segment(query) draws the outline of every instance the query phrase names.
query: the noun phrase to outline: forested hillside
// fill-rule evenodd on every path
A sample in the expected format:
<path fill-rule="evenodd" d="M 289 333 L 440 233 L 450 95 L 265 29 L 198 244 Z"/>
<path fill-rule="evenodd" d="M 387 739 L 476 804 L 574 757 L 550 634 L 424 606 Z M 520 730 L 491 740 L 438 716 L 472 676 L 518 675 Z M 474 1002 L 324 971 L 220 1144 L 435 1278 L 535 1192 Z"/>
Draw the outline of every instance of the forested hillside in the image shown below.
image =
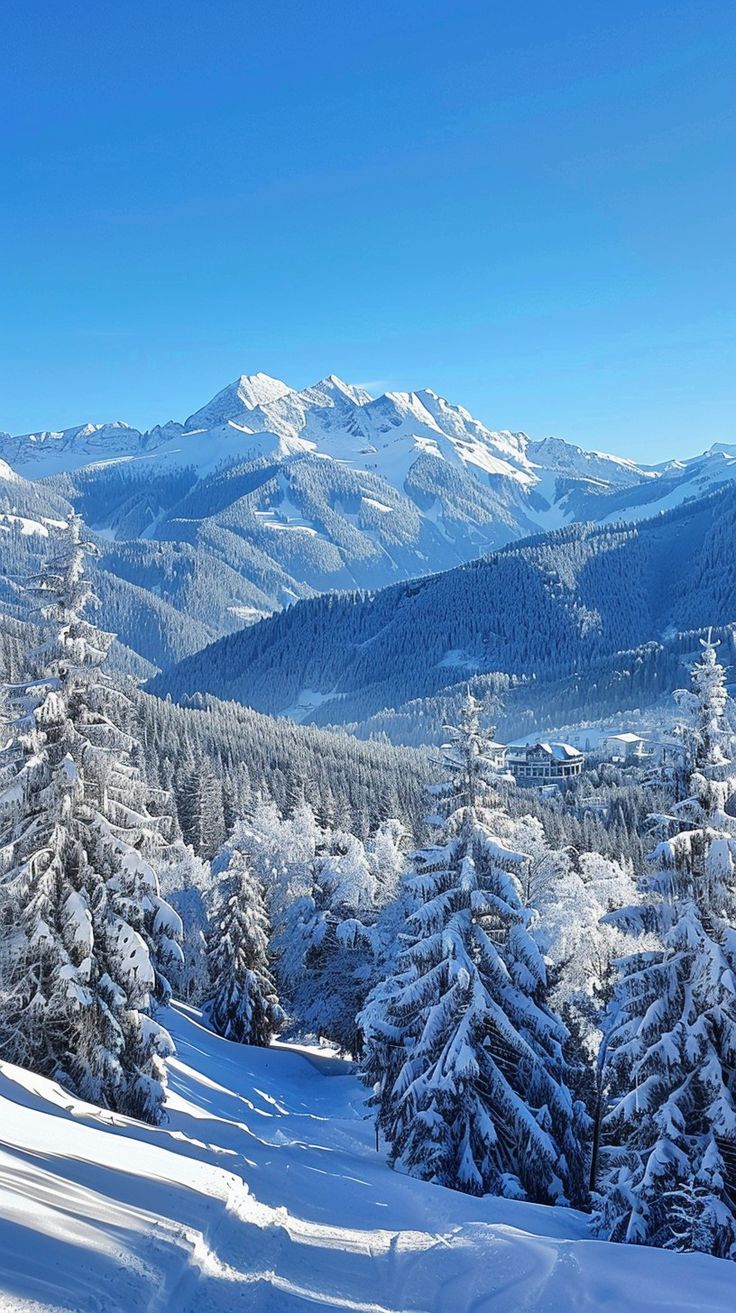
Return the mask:
<path fill-rule="evenodd" d="M 206 847 L 214 850 L 232 828 L 235 818 L 249 812 L 259 798 L 270 797 L 286 815 L 303 799 L 327 821 L 366 837 L 381 820 L 398 816 L 410 832 L 420 833 L 427 808 L 425 786 L 432 774 L 432 758 L 427 753 L 394 747 L 386 742 L 363 742 L 351 736 L 271 718 L 244 707 L 203 695 L 192 700 L 194 705 L 184 706 L 137 691 L 133 696 L 135 712 L 132 728 L 141 740 L 150 778 L 171 791 L 178 805 L 187 791 L 194 791 L 198 809 L 204 804 L 210 809 Z"/>
<path fill-rule="evenodd" d="M 328 1044 L 355 1061 L 380 1155 L 399 1175 L 466 1194 L 589 1214 L 589 1227 L 601 1237 L 728 1258 L 736 1256 L 732 1099 L 736 998 L 733 972 L 736 716 L 728 691 L 733 644 L 734 506 L 720 493 L 639 525 L 579 526 L 535 537 L 461 568 L 375 593 L 308 599 L 196 653 L 140 686 L 141 659 L 110 631 L 165 659 L 222 607 L 217 568 L 177 544 L 88 540 L 80 516 L 8 517 L 0 655 L 0 1058 L 113 1116 L 160 1127 L 178 1098 L 172 997 L 198 1008 L 206 1026 L 233 1044 L 267 1049 L 274 1040 Z M 577 771 L 525 786 L 489 729 L 493 719 L 538 731 L 563 709 L 578 720 L 654 696 L 669 705 L 663 741 L 631 755 L 537 744 L 550 759 L 577 760 Z M 211 693 L 212 683 L 224 692 L 296 699 L 281 718 Z M 311 715 L 367 711 L 346 729 L 297 723 Z M 701 638 L 699 617 L 721 620 Z"/>
<path fill-rule="evenodd" d="M 680 631 L 661 640 L 606 656 L 557 679 L 514 677 L 496 673 L 475 675 L 471 670 L 433 695 L 410 700 L 396 708 L 387 707 L 359 721 L 349 722 L 343 727 L 359 737 L 385 735 L 396 744 L 415 745 L 437 743 L 441 737 L 443 725 L 456 716 L 470 682 L 475 695 L 483 698 L 504 742 L 534 733 L 542 737 L 561 726 L 615 719 L 632 712 L 637 720 L 640 710 L 669 702 L 673 690 L 686 683 L 690 664 L 697 653 L 702 629 Z M 728 659 L 736 652 L 736 624 L 712 627 Z M 310 718 L 318 724 L 321 711 L 316 707 Z M 325 704 L 324 715 L 329 716 L 330 703 Z"/>
<path fill-rule="evenodd" d="M 736 503 L 729 489 L 636 525 L 575 526 L 526 540 L 456 570 L 370 594 L 350 593 L 301 602 L 247 631 L 229 636 L 154 679 L 150 690 L 179 698 L 203 689 L 272 713 L 287 713 L 324 723 L 353 723 L 416 699 L 426 699 L 472 676 L 493 672 L 538 683 L 565 683 L 586 671 L 601 670 L 603 682 L 615 680 L 616 656 L 711 622 L 725 626 L 736 619 L 736 567 L 731 546 L 736 528 Z"/>
<path fill-rule="evenodd" d="M 346 733 L 336 733 L 262 715 L 242 706 L 202 695 L 186 707 L 149 695 L 127 681 L 149 673 L 133 654 L 116 641 L 111 646 L 109 666 L 116 671 L 129 706 L 125 727 L 139 739 L 148 780 L 171 791 L 175 810 L 193 806 L 205 813 L 206 847 L 214 851 L 232 827 L 235 818 L 252 808 L 259 798 L 271 797 L 284 814 L 302 800 L 306 800 L 322 817 L 364 836 L 384 818 L 398 816 L 410 831 L 419 834 L 427 807 L 423 789 L 431 774 L 431 758 L 426 753 L 395 748 L 386 742 L 364 742 Z M 18 682 L 27 666 L 27 654 L 43 637 L 37 626 L 0 615 L 0 681 Z"/>

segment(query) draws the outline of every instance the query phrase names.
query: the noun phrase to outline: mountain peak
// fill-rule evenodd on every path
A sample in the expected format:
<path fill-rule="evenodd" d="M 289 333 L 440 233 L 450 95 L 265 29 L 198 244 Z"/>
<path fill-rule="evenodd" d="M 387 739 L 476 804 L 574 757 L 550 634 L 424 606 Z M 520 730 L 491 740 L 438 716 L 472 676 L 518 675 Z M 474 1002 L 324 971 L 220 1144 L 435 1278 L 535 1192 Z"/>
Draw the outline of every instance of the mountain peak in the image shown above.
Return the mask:
<path fill-rule="evenodd" d="M 266 405 L 290 393 L 292 389 L 283 381 L 262 372 L 258 372 L 250 375 L 243 374 L 220 391 L 205 405 L 188 417 L 184 424 L 187 430 L 214 427 L 231 419 L 240 419 L 244 413 L 252 410 L 259 406 Z"/>
<path fill-rule="evenodd" d="M 355 405 L 364 406 L 373 400 L 372 395 L 364 388 L 346 382 L 334 374 L 330 374 L 304 391 L 308 396 L 317 394 L 333 399 L 337 396 L 344 397 Z"/>
<path fill-rule="evenodd" d="M 285 395 L 293 390 L 286 383 L 261 371 L 251 375 L 241 375 L 234 385 L 239 399 L 248 409 L 252 409 L 259 405 L 264 405 Z"/>

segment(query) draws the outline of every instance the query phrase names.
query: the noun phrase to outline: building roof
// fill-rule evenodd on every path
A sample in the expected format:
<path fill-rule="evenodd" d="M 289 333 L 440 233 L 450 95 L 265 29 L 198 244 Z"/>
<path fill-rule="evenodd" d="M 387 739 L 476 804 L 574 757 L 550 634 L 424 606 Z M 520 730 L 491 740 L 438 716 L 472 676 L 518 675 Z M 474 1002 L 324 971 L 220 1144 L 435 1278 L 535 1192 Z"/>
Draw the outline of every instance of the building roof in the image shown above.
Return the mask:
<path fill-rule="evenodd" d="M 624 733 L 613 734 L 607 735 L 607 739 L 625 743 L 645 742 L 643 737 L 632 732 L 622 732 Z"/>
<path fill-rule="evenodd" d="M 566 760 L 575 759 L 583 755 L 580 750 L 566 743 L 553 743 L 541 745 L 550 751 L 556 760 Z"/>
<path fill-rule="evenodd" d="M 544 742 L 518 745 L 511 749 L 512 754 L 524 756 L 531 752 L 540 751 L 558 761 L 577 760 L 583 756 L 582 752 L 569 744 Z"/>

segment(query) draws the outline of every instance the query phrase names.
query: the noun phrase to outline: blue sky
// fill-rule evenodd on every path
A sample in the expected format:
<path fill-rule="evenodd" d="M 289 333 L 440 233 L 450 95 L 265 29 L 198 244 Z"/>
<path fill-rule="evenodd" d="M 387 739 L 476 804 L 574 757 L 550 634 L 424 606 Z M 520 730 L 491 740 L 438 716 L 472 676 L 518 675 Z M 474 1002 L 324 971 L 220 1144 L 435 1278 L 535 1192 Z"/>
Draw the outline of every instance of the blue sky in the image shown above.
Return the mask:
<path fill-rule="evenodd" d="M 301 387 L 331 371 L 378 389 L 432 386 L 494 426 L 528 429 L 650 460 L 736 439 L 736 273 L 736 9 L 730 0 L 524 1 L 402 0 L 233 3 L 229 0 L 31 3 L 6 10 L 3 55 L 0 226 L 0 428 L 14 431 L 120 417 L 141 426 L 187 414 L 239 373 L 265 370 Z"/>

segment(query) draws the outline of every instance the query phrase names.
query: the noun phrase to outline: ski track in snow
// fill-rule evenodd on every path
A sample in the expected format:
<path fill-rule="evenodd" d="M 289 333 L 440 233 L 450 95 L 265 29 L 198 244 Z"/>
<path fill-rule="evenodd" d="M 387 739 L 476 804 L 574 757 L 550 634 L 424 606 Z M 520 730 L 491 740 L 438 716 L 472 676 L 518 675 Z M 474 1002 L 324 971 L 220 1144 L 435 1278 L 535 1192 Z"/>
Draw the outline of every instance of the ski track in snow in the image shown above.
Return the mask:
<path fill-rule="evenodd" d="M 169 1122 L 157 1130 L 84 1104 L 43 1078 L 0 1063 L 0 1313 L 57 1313 L 240 1313 L 304 1313 L 330 1309 L 364 1313 L 640 1313 L 724 1312 L 733 1306 L 733 1266 L 704 1256 L 609 1245 L 589 1238 L 585 1218 L 576 1212 L 490 1198 L 477 1200 L 392 1173 L 374 1147 L 372 1123 L 365 1119 L 362 1090 L 347 1064 L 280 1046 L 263 1051 L 227 1043 L 202 1028 L 195 1011 L 181 1007 L 166 1013 L 179 1050 L 170 1064 Z"/>

